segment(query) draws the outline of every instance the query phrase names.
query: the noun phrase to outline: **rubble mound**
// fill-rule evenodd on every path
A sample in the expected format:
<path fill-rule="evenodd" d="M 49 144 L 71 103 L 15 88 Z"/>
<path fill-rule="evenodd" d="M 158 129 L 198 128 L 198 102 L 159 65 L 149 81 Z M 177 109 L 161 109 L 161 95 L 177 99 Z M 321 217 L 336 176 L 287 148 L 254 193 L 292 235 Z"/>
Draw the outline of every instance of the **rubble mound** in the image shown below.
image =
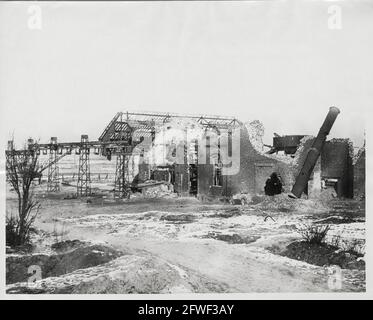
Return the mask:
<path fill-rule="evenodd" d="M 205 236 L 203 237 L 207 238 L 211 238 L 216 240 L 220 240 L 226 242 L 230 244 L 249 244 L 254 242 L 260 238 L 259 236 L 242 236 L 238 234 L 223 234 L 216 232 L 210 232 Z"/>
<path fill-rule="evenodd" d="M 197 218 L 195 215 L 187 214 L 167 214 L 160 217 L 161 222 L 162 221 L 165 221 L 174 223 L 179 224 L 190 223 L 195 222 Z"/>
<path fill-rule="evenodd" d="M 327 212 L 330 208 L 319 200 L 313 199 L 293 199 L 284 194 L 272 196 L 267 196 L 259 203 L 253 206 L 253 208 L 265 211 L 278 212 L 289 212 L 310 213 L 314 213 Z"/>
<path fill-rule="evenodd" d="M 339 250 L 337 247 L 331 245 L 325 244 L 317 245 L 319 244 L 311 244 L 307 242 L 304 241 L 294 242 L 288 245 L 285 250 L 279 254 L 293 259 L 304 261 L 308 263 L 320 266 L 324 266 L 337 265 L 343 269 L 352 269 L 365 270 L 365 262 L 361 259 L 363 255 L 355 252 L 351 252 Z"/>
<path fill-rule="evenodd" d="M 203 214 L 203 216 L 210 218 L 229 218 L 237 216 L 240 216 L 242 213 L 240 209 L 236 207 L 232 207 L 234 208 L 228 208 L 224 209 L 214 210 L 212 214 L 208 213 Z"/>
<path fill-rule="evenodd" d="M 28 293 L 69 294 L 131 294 L 129 293 L 142 294 L 173 293 L 190 293 L 197 292 L 201 293 L 216 292 L 228 292 L 228 286 L 227 285 L 197 274 L 193 271 L 178 267 L 156 257 L 131 255 L 125 255 L 103 265 L 77 270 L 59 277 L 52 277 L 44 279 L 31 283 L 18 283 L 7 286 L 7 294 L 14 294 Z"/>
<path fill-rule="evenodd" d="M 85 245 L 71 250 L 67 251 L 54 254 L 44 254 L 8 255 L 6 259 L 6 269 L 7 267 L 6 280 L 7 284 L 27 281 L 31 275 L 29 271 L 29 267 L 36 267 L 40 268 L 42 278 L 62 275 L 73 271 L 79 269 L 87 268 L 106 263 L 122 255 L 124 253 L 107 246 L 98 244 Z M 61 247 L 57 246 L 60 250 L 64 245 L 67 249 L 67 244 L 60 244 Z"/>
<path fill-rule="evenodd" d="M 173 186 L 172 184 L 165 181 L 148 180 L 143 183 L 138 184 L 137 187 L 143 191 L 135 196 L 139 197 L 140 196 L 146 198 L 159 198 L 166 197 L 173 198 L 177 197 L 177 194 L 173 192 Z"/>

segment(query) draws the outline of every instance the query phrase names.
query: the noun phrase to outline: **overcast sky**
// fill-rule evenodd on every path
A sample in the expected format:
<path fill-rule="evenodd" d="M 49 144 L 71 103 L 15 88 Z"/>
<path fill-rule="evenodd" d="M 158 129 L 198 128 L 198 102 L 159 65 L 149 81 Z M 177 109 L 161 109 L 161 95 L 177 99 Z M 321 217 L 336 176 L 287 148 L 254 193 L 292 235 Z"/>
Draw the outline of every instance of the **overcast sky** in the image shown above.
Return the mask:
<path fill-rule="evenodd" d="M 2 144 L 14 133 L 18 144 L 31 136 L 46 143 L 52 135 L 62 140 L 78 141 L 82 133 L 88 134 L 91 140 L 97 139 L 116 112 L 130 110 L 161 111 L 183 113 L 229 115 L 244 121 L 259 119 L 266 128 L 265 142 L 270 144 L 274 132 L 281 134 L 316 134 L 330 106 L 335 105 L 342 110 L 332 130 L 331 137 L 351 137 L 357 146 L 363 143 L 365 122 L 371 114 L 373 91 L 373 1 L 330 2 L 314 1 L 260 1 L 256 2 L 237 2 L 105 3 L 37 3 L 42 9 L 42 29 L 28 29 L 30 3 L 1 2 L 0 7 L 0 117 Z M 328 30 L 328 6 L 336 4 L 342 8 L 342 30 Z"/>

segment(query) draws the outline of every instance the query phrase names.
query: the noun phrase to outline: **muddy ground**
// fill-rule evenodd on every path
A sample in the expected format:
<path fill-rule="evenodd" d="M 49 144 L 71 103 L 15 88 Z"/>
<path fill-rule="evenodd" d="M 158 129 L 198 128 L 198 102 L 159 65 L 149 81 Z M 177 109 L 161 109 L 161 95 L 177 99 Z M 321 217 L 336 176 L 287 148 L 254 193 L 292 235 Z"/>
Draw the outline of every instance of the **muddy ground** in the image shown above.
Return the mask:
<path fill-rule="evenodd" d="M 35 224 L 36 232 L 33 236 L 33 248 L 27 252 L 13 252 L 7 254 L 7 293 L 221 293 L 225 292 L 242 293 L 265 292 L 322 292 L 337 291 L 350 292 L 365 291 L 365 206 L 362 202 L 334 200 L 327 202 L 288 199 L 284 196 L 263 198 L 259 203 L 240 206 L 216 202 L 203 203 L 194 198 L 175 198 L 145 199 L 138 196 L 126 203 L 117 203 L 111 200 L 89 201 L 85 199 L 64 199 L 71 190 L 66 189 L 58 195 L 47 197 L 40 195 L 42 208 Z M 311 224 L 331 225 L 324 248 L 307 248 L 302 242 L 298 229 Z M 330 269 L 334 264 L 341 268 L 341 287 L 330 286 Z M 15 198 L 8 195 L 7 212 L 15 212 Z M 29 273 L 29 266 L 40 266 L 41 276 L 35 280 L 35 274 Z M 333 258 L 327 260 L 324 250 Z"/>

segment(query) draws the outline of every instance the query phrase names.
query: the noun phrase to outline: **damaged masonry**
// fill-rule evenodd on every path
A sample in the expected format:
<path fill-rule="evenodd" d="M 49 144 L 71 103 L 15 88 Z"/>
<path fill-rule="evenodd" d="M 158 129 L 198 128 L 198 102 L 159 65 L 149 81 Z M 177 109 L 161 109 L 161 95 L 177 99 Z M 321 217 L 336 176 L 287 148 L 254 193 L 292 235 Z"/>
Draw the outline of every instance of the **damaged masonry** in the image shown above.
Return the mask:
<path fill-rule="evenodd" d="M 58 142 L 56 137 L 52 137 L 50 143 L 40 145 L 29 138 L 27 150 L 14 150 L 12 140 L 8 144 L 7 155 L 31 151 L 45 155 L 49 154 L 49 159 L 44 165 L 44 169 L 48 171 L 46 190 L 50 193 L 59 191 L 61 183 L 68 184 L 68 174 L 59 175 L 59 163 L 65 157 L 74 153 L 79 156 L 79 164 L 77 172 L 69 172 L 70 183 L 76 178 L 76 196 L 95 196 L 91 189 L 92 177 L 89 158 L 91 154 L 104 156 L 109 160 L 115 157 L 115 186 L 113 194 L 115 198 L 129 198 L 131 193 L 140 192 L 148 192 L 153 185 L 157 189 L 165 187 L 180 196 L 195 196 L 199 198 L 223 198 L 228 199 L 237 194 L 258 195 L 264 194 L 266 181 L 274 171 L 281 178 L 284 192 L 290 193 L 295 183 L 310 160 L 312 163 L 304 180 L 297 189 L 297 198 L 303 193 L 311 197 L 363 198 L 365 193 L 365 151 L 360 150 L 358 155 L 354 157 L 352 143 L 347 139 L 334 139 L 325 142 L 328 131 L 321 139 L 316 155 L 312 155 L 312 160 L 307 158 L 318 139 L 311 136 L 282 136 L 276 135 L 273 139 L 273 146 L 263 145 L 264 128 L 259 121 L 243 123 L 234 118 L 199 116 L 185 116 L 166 113 L 117 113 L 97 141 L 89 141 L 87 135 L 83 135 L 80 142 Z M 98 173 L 96 178 L 104 178 L 105 174 Z M 113 172 L 106 174 L 112 176 Z"/>
<path fill-rule="evenodd" d="M 47 144 L 28 139 L 26 148 L 18 150 L 11 140 L 6 151 L 8 189 L 7 196 L 7 214 L 16 208 L 20 179 L 24 183 L 25 173 L 18 170 L 20 162 L 34 159 L 38 161 L 29 186 L 33 191 L 41 210 L 35 220 L 35 233 L 19 247 L 11 244 L 12 226 L 7 223 L 7 293 L 152 293 L 207 292 L 305 291 L 332 290 L 360 291 L 365 289 L 365 146 L 356 153 L 350 139 L 326 139 L 340 111 L 331 107 L 316 137 L 299 134 L 282 136 L 275 133 L 272 145 L 263 144 L 264 128 L 260 121 L 244 122 L 232 117 L 139 112 L 118 112 L 96 140 L 89 140 L 88 135 L 81 135 L 80 141 L 66 143 L 53 136 Z M 344 273 L 340 286 L 331 288 L 328 282 L 330 271 L 338 275 L 341 269 Z M 233 264 L 237 255 L 247 258 L 248 265 L 240 267 Z M 36 266 L 38 276 L 30 282 L 28 268 Z M 278 276 L 276 289 L 272 286 L 273 272 Z M 224 272 L 233 267 L 238 278 Z M 212 267 L 211 261 L 219 261 L 220 265 Z M 286 274 L 282 273 L 283 264 L 288 268 Z M 185 258 L 176 253 L 185 252 Z"/>

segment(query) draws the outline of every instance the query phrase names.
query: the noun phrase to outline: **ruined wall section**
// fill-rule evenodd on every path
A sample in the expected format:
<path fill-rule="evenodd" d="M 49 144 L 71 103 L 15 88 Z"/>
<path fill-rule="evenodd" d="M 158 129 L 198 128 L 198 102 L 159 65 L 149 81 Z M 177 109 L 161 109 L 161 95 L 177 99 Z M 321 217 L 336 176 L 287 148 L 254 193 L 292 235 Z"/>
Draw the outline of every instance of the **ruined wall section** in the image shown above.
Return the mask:
<path fill-rule="evenodd" d="M 308 150 L 312 144 L 313 140 L 308 137 L 303 138 L 301 145 L 294 158 L 288 155 L 267 154 L 263 142 L 264 128 L 260 121 L 256 120 L 246 124 L 242 124 L 239 131 L 238 142 L 240 147 L 239 164 L 239 170 L 236 174 L 222 177 L 222 194 L 228 196 L 240 193 L 260 194 L 264 194 L 265 181 L 268 179 L 272 172 L 276 172 L 280 175 L 284 185 L 284 192 L 290 192 L 296 177 L 302 166 Z M 172 156 L 172 152 L 179 143 L 186 140 L 187 145 L 196 140 L 200 143 L 206 143 L 203 139 L 206 132 L 198 123 L 175 122 L 177 123 L 168 123 L 157 131 L 154 146 L 147 155 L 152 155 L 149 160 L 150 166 L 165 165 L 175 165 L 175 191 L 181 194 L 187 194 L 189 186 L 189 177 L 188 164 L 190 161 L 190 148 L 188 148 L 187 156 L 187 160 L 185 164 L 175 164 Z M 206 159 L 209 158 L 211 162 L 209 163 L 198 162 L 198 194 L 205 195 L 210 194 L 211 188 L 213 181 L 214 170 L 213 166 L 216 156 L 212 151 L 218 149 L 210 147 L 211 141 L 208 141 L 206 151 Z M 198 148 L 198 157 L 204 157 L 203 153 L 203 149 Z M 185 129 L 190 127 L 194 129 L 188 132 L 186 137 L 184 133 Z M 149 165 L 145 170 L 140 170 L 141 173 L 148 170 Z M 222 150 L 222 152 L 227 152 L 227 150 Z M 210 135 L 215 132 L 209 132 Z"/>
<path fill-rule="evenodd" d="M 353 149 L 351 141 L 348 139 L 333 139 L 326 142 L 322 152 L 321 158 L 321 162 L 322 178 L 334 178 L 339 179 L 338 185 L 337 187 L 338 191 L 337 192 L 339 197 L 353 198 Z"/>
<path fill-rule="evenodd" d="M 309 182 L 309 196 L 313 198 L 318 198 L 322 196 L 326 197 L 330 196 L 328 190 L 321 190 L 321 180 L 326 179 L 339 179 L 340 182 L 337 188 L 338 189 L 337 196 L 351 198 L 352 196 L 353 175 L 352 162 L 353 149 L 351 141 L 348 139 L 333 139 L 326 142 L 322 151 L 319 159 L 314 169 Z M 311 136 L 308 136 L 302 139 L 302 142 L 295 155 L 293 166 L 295 177 L 299 174 L 308 152 L 313 144 L 315 138 Z M 323 195 L 324 192 L 327 195 Z"/>
<path fill-rule="evenodd" d="M 197 186 L 198 191 L 198 195 L 208 195 L 212 192 L 210 192 L 210 188 L 213 184 L 214 165 L 210 164 L 199 164 L 198 167 L 198 188 Z"/>
<path fill-rule="evenodd" d="M 326 142 L 322 152 L 322 167 L 323 175 L 327 177 L 341 177 L 347 173 L 346 171 L 351 170 L 353 154 L 353 150 L 350 146 L 350 139 L 333 139 Z"/>
<path fill-rule="evenodd" d="M 265 181 L 273 171 L 279 173 L 283 181 L 285 192 L 290 192 L 296 177 L 296 173 L 299 171 L 298 164 L 301 160 L 299 156 L 293 159 L 289 156 L 279 156 L 266 154 L 262 145 L 261 138 L 264 132 L 259 121 L 241 126 L 240 135 L 240 169 L 238 174 L 230 176 L 223 177 L 223 193 L 228 196 L 240 193 L 260 194 L 264 192 Z M 299 153 L 303 155 L 303 151 Z"/>

